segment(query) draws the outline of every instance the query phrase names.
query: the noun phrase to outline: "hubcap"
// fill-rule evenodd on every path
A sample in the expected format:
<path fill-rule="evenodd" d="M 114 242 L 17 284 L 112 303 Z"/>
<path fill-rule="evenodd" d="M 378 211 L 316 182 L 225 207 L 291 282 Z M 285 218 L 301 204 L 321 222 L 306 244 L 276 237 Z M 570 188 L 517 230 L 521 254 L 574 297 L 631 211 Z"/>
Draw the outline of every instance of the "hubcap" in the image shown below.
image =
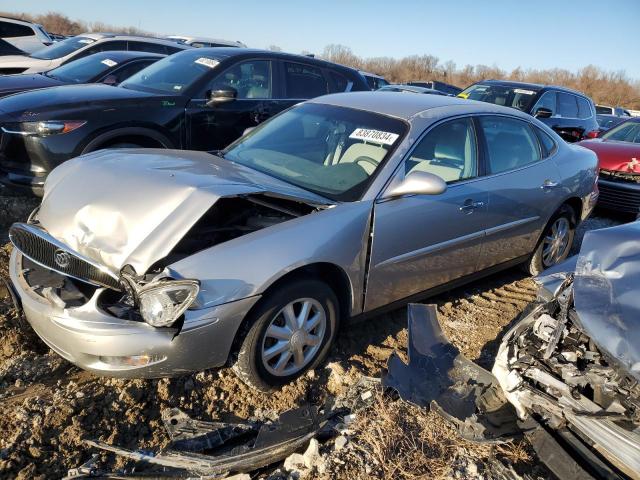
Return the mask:
<path fill-rule="evenodd" d="M 316 355 L 320 348 L 326 329 L 326 314 L 323 307 L 317 300 L 310 298 L 301 298 L 289 303 L 274 316 L 266 330 L 262 346 L 261 357 L 263 365 L 270 374 L 277 376 L 286 376 L 294 374 L 305 368 Z"/>
<path fill-rule="evenodd" d="M 568 220 L 563 217 L 559 217 L 552 225 L 544 239 L 542 257 L 544 267 L 548 267 L 552 266 L 562 259 L 569 247 L 570 225 Z"/>

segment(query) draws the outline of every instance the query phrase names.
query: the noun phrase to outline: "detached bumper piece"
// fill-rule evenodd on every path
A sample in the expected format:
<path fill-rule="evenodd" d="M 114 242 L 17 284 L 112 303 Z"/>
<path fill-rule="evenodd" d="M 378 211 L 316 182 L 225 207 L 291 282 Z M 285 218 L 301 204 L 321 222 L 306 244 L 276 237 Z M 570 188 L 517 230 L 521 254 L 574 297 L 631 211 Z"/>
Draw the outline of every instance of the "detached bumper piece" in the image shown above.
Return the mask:
<path fill-rule="evenodd" d="M 463 438 L 478 442 L 504 442 L 521 435 L 521 430 L 517 424 L 516 412 L 504 395 L 496 379 L 487 371 L 467 359 L 449 342 L 438 323 L 436 308 L 432 305 L 410 304 L 408 308 L 408 321 L 409 343 L 408 349 L 409 365 L 405 364 L 395 353 L 391 356 L 388 363 L 388 372 L 382 379 L 383 386 L 396 390 L 402 399 L 418 406 L 432 409 L 454 424 Z"/>
<path fill-rule="evenodd" d="M 201 476 L 212 479 L 223 478 L 232 473 L 247 473 L 277 463 L 306 446 L 313 437 L 323 440 L 334 436 L 337 428 L 347 414 L 356 412 L 370 405 L 373 401 L 372 391 L 381 385 L 378 380 L 363 376 L 344 396 L 337 398 L 321 408 L 309 405 L 283 412 L 275 422 L 236 423 L 212 422 L 193 419 L 179 409 L 170 409 L 162 413 L 162 421 L 171 440 L 169 447 L 157 453 L 131 450 L 111 445 L 101 441 L 83 440 L 86 445 L 141 463 L 141 467 L 129 472 L 116 472 L 108 473 L 100 470 L 96 455 L 80 467 L 70 470 L 66 479 L 89 478 L 190 478 Z"/>

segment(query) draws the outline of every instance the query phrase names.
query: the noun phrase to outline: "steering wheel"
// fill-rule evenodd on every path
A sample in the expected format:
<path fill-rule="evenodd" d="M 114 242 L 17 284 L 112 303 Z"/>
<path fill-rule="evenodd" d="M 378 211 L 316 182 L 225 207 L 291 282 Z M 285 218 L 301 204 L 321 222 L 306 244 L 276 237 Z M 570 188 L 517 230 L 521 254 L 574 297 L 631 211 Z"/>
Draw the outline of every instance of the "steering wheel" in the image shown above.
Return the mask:
<path fill-rule="evenodd" d="M 373 166 L 374 170 L 378 167 L 379 163 L 379 162 L 372 158 L 367 156 L 360 156 L 353 162 L 357 164 L 363 163 L 366 164 Z M 359 165 L 368 173 L 370 173 L 367 168 L 366 169 L 363 165 Z"/>

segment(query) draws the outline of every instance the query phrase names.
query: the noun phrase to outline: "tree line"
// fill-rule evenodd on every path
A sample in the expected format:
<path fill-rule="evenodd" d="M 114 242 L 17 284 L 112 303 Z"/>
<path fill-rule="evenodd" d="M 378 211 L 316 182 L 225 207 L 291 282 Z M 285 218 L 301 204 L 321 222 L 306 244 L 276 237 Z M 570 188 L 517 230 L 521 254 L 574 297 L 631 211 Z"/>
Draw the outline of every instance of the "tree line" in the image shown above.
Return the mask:
<path fill-rule="evenodd" d="M 320 57 L 324 59 L 381 75 L 391 82 L 396 83 L 426 80 L 438 80 L 464 88 L 478 81 L 489 79 L 502 79 L 559 85 L 569 87 L 587 94 L 597 103 L 640 110 L 640 80 L 633 81 L 627 77 L 624 71 L 606 71 L 594 65 L 589 65 L 575 72 L 560 68 L 548 69 L 523 69 L 519 67 L 510 71 L 495 66 L 479 65 L 467 65 L 459 68 L 453 61 L 442 62 L 433 55 L 414 55 L 401 58 L 384 57 L 364 58 L 355 55 L 348 46 L 332 44 L 325 47 Z M 21 13 L 4 13 L 0 12 L 0 16 L 8 16 L 28 20 L 43 25 L 48 32 L 66 35 L 76 35 L 81 33 L 94 31 L 133 34 L 153 35 L 153 33 L 131 26 L 127 27 L 109 25 L 101 22 L 88 22 L 72 19 L 65 15 L 55 12 L 36 15 Z M 272 45 L 268 49 L 281 50 L 278 46 Z"/>

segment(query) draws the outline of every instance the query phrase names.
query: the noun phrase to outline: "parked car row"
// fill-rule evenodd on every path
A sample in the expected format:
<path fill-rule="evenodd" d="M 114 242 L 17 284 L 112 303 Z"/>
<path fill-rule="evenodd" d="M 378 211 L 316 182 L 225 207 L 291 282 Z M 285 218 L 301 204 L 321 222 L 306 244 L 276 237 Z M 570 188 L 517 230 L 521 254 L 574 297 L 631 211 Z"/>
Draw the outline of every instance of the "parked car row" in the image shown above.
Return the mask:
<path fill-rule="evenodd" d="M 360 71 L 307 56 L 234 47 L 196 48 L 169 40 L 148 39 L 148 44 L 181 50 L 169 55 L 130 51 L 129 38 L 96 35 L 87 45 L 123 41 L 119 52 L 103 51 L 48 69 L 43 77 L 60 77 L 74 69 L 81 84 L 59 79 L 67 85 L 30 89 L 0 98 L 0 182 L 44 195 L 42 203 L 26 222 L 12 226 L 11 278 L 30 324 L 48 345 L 71 362 L 98 373 L 125 377 L 158 377 L 231 364 L 245 382 L 264 391 L 288 382 L 324 360 L 342 324 L 517 264 L 536 274 L 567 257 L 576 228 L 590 214 L 598 198 L 596 153 L 561 140 L 581 138 L 596 127 L 594 102 L 578 92 L 552 87 L 484 82 L 462 92 L 460 98 L 415 86 L 388 86 L 374 93 Z M 143 61 L 151 63 L 127 78 L 105 81 L 122 63 Z M 50 47 L 49 51 L 78 44 L 75 36 Z M 1 81 L 29 84 L 29 76 L 15 75 Z"/>

